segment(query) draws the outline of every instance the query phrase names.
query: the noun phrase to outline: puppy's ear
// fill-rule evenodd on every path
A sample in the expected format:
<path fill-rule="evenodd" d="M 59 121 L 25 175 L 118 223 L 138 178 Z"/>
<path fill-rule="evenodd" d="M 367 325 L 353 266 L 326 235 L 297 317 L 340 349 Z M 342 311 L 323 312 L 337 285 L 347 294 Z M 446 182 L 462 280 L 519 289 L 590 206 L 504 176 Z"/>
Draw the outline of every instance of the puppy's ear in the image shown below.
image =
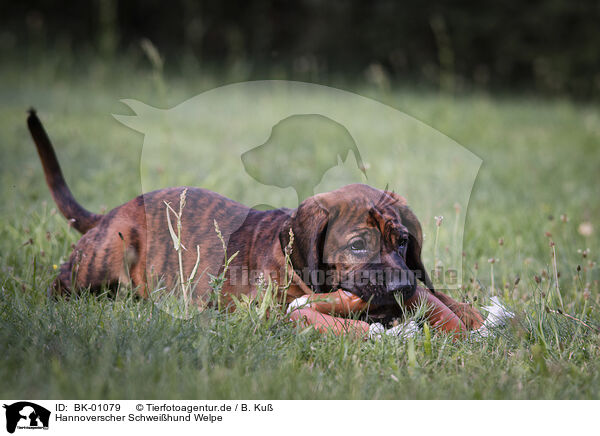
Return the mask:
<path fill-rule="evenodd" d="M 287 222 L 280 234 L 281 246 L 285 247 L 289 242 L 289 229 L 291 228 L 294 235 L 294 241 L 292 247 L 291 261 L 296 272 L 315 292 L 321 292 L 325 281 L 322 258 L 329 213 L 318 201 L 318 195 L 304 200 Z"/>
<path fill-rule="evenodd" d="M 421 256 L 421 252 L 423 241 L 421 225 L 416 216 L 409 208 L 405 198 L 393 192 L 385 191 L 396 203 L 399 208 L 402 220 L 402 224 L 409 230 L 409 240 L 407 249 L 406 262 L 407 266 L 417 275 L 417 278 L 423 282 L 430 291 L 435 292 L 433 285 L 423 264 Z"/>

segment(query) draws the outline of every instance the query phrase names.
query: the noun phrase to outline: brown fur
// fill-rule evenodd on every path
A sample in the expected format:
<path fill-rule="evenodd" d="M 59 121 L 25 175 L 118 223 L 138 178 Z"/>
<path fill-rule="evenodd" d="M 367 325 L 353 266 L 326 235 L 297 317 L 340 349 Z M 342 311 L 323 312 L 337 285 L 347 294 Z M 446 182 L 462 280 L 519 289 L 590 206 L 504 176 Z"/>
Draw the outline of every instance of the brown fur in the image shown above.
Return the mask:
<path fill-rule="evenodd" d="M 421 261 L 422 234 L 420 224 L 401 196 L 364 185 L 356 184 L 308 198 L 295 210 L 281 209 L 265 211 L 254 210 L 205 189 L 187 187 L 186 203 L 182 218 L 182 242 L 185 248 L 183 259 L 185 277 L 189 277 L 196 261 L 196 245 L 200 253 L 195 299 L 199 303 L 207 299 L 209 274 L 217 275 L 221 270 L 224 262 L 223 249 L 212 224 L 217 222 L 226 241 L 228 256 L 238 253 L 231 265 L 223 290 L 224 302 L 228 304 L 231 295 L 256 293 L 255 277 L 244 277 L 253 272 L 260 272 L 281 284 L 285 282 L 285 261 L 284 250 L 289 241 L 289 230 L 293 230 L 294 240 L 291 258 L 295 270 L 287 294 L 288 300 L 315 292 L 328 292 L 341 288 L 379 305 L 398 308 L 393 295 L 399 292 L 410 298 L 416 287 L 416 279 L 412 276 L 403 281 L 386 280 L 359 285 L 346 285 L 345 277 L 355 278 L 366 270 L 389 269 L 414 273 L 434 293 L 433 287 Z M 159 284 L 169 289 L 177 284 L 179 263 L 168 229 L 165 202 L 178 211 L 180 195 L 184 188 L 168 188 L 141 195 L 102 216 L 88 212 L 75 201 L 64 180 L 51 144 L 33 109 L 28 117 L 28 125 L 38 150 L 50 190 L 61 212 L 83 236 L 78 242 L 68 262 L 62 265 L 53 287 L 54 293 L 69 293 L 83 287 L 99 288 L 104 285 L 131 284 L 143 298 Z M 351 240 L 361 234 L 370 252 L 367 258 L 348 248 Z M 329 273 L 330 281 L 322 284 L 317 277 L 319 271 Z"/>

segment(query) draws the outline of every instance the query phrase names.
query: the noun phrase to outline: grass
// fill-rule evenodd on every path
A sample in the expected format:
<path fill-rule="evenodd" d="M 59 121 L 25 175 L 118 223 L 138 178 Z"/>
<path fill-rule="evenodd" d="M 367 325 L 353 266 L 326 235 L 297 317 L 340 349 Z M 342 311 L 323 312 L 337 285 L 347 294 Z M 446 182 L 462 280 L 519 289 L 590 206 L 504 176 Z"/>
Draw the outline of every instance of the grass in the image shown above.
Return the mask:
<path fill-rule="evenodd" d="M 345 87 L 360 94 L 371 96 L 425 122 L 474 152 L 483 160 L 468 206 L 455 213 L 465 214 L 463 287 L 452 295 L 484 306 L 492 294 L 498 294 L 517 316 L 514 322 L 487 340 L 453 342 L 439 334 L 417 336 L 414 341 L 400 342 L 389 338 L 376 342 L 317 335 L 310 331 L 300 331 L 278 318 L 253 317 L 252 306 L 231 315 L 208 310 L 187 320 L 172 317 L 151 303 L 126 296 L 114 299 L 86 294 L 68 301 L 48 301 L 44 292 L 56 273 L 54 266 L 65 260 L 78 236 L 55 210 L 25 124 L 25 109 L 35 104 L 53 139 L 68 182 L 80 202 L 93 211 L 109 210 L 140 193 L 140 155 L 144 137 L 116 122 L 109 114 L 126 112 L 119 100 L 128 96 L 165 109 L 220 83 L 213 77 L 189 72 L 158 77 L 164 86 L 156 86 L 156 73 L 127 64 L 95 64 L 80 72 L 66 60 L 47 60 L 26 71 L 15 66 L 4 69 L 0 78 L 0 278 L 0 398 L 282 398 L 473 399 L 600 398 L 599 304 L 598 265 L 600 218 L 600 108 L 563 99 L 542 100 L 532 96 L 470 94 L 453 97 L 401 88 L 387 92 L 359 85 Z M 437 251 L 442 256 L 455 235 L 452 204 L 441 226 Z M 429 234 L 435 233 L 435 212 L 418 214 Z M 432 265 L 434 239 L 427 238 L 426 264 Z M 237 180 L 236 167 L 222 159 L 232 181 Z M 205 183 L 217 191 L 227 183 L 217 179 Z"/>

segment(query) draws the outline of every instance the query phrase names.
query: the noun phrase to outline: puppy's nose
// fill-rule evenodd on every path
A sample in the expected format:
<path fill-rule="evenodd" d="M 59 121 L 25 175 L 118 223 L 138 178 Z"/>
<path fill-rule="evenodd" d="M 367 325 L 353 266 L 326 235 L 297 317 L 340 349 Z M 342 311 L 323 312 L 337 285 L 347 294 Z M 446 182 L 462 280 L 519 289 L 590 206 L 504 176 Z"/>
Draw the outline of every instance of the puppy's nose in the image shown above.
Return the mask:
<path fill-rule="evenodd" d="M 396 272 L 390 276 L 386 282 L 386 291 L 391 293 L 400 291 L 404 293 L 411 291 L 414 287 L 415 283 L 415 279 L 414 275 L 412 271 L 401 270 Z"/>

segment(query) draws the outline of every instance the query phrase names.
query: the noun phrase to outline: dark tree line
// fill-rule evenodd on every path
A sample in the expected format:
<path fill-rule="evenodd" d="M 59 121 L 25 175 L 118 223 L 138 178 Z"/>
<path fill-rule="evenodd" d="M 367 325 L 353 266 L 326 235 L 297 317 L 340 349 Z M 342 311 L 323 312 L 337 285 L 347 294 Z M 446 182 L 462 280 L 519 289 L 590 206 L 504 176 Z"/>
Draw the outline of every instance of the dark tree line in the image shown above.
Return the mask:
<path fill-rule="evenodd" d="M 203 62 L 226 68 L 236 62 L 243 62 L 261 74 L 274 67 L 298 76 L 314 73 L 352 75 L 368 72 L 375 80 L 385 81 L 405 79 L 439 82 L 442 86 L 453 87 L 457 82 L 496 87 L 534 87 L 536 91 L 565 92 L 580 96 L 600 95 L 600 1 L 539 0 L 527 1 L 510 0 L 491 2 L 468 0 L 421 2 L 375 1 L 262 0 L 258 1 L 126 0 L 70 1 L 66 0 L 32 0 L 25 2 L 2 2 L 0 9 L 0 50 L 5 51 L 34 47 L 50 50 L 66 45 L 73 50 L 88 50 L 103 56 L 114 56 L 137 47 L 141 38 L 149 38 L 169 62 L 176 63 L 183 52 Z"/>

